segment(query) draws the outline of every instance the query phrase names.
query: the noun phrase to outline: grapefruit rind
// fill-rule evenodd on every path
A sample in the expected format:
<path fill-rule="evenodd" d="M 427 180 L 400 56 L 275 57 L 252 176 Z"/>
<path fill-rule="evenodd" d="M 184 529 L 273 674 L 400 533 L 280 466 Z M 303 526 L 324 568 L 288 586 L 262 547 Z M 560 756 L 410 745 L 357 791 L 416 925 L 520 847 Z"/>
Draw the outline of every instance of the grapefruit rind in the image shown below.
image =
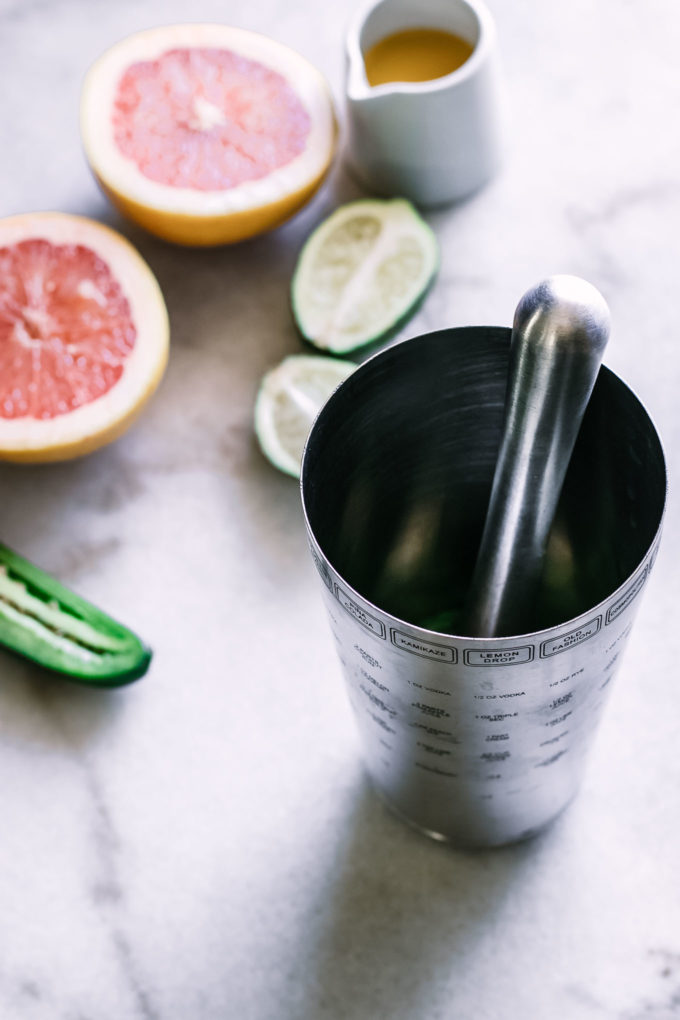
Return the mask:
<path fill-rule="evenodd" d="M 320 186 L 330 167 L 336 143 L 337 129 L 332 97 L 325 78 L 313 65 L 291 49 L 261 34 L 217 24 L 188 24 L 159 27 L 134 34 L 111 47 L 90 69 L 83 84 L 80 112 L 81 137 L 88 162 L 103 191 L 124 215 L 163 239 L 192 246 L 206 246 L 237 242 L 278 226 L 303 206 Z M 293 89 L 310 117 L 310 131 L 302 154 L 263 177 L 226 189 L 207 191 L 166 185 L 146 178 L 133 161 L 122 154 L 115 143 L 112 112 L 120 75 L 134 62 L 153 60 L 175 47 L 221 47 L 258 62 L 282 75 Z"/>
<path fill-rule="evenodd" d="M 120 686 L 138 679 L 147 672 L 152 656 L 150 649 L 130 630 L 0 543 L 0 643 L 9 650 L 48 669 L 85 684 L 104 687 Z"/>
<path fill-rule="evenodd" d="M 435 233 L 406 199 L 359 199 L 339 207 L 314 230 L 301 250 L 291 283 L 291 304 L 295 322 L 303 337 L 313 348 L 341 356 L 388 339 L 414 315 L 434 281 L 439 267 L 439 249 Z"/>
<path fill-rule="evenodd" d="M 261 450 L 267 459 L 282 472 L 299 479 L 303 448 L 314 420 L 324 404 L 334 391 L 356 368 L 354 364 L 316 355 L 290 355 L 265 374 L 259 387 L 254 410 L 254 428 Z"/>
<path fill-rule="evenodd" d="M 138 334 L 134 347 L 126 360 L 122 377 L 107 393 L 73 411 L 45 420 L 28 417 L 0 420 L 0 459 L 18 462 L 45 462 L 63 460 L 89 453 L 119 437 L 129 426 L 158 386 L 167 362 L 169 339 L 169 323 L 164 299 L 153 273 L 132 245 L 116 232 L 87 218 L 54 212 L 44 212 L 21 215 L 0 220 L 0 248 L 31 238 L 42 238 L 56 245 L 81 244 L 91 249 L 105 261 L 126 296 Z"/>

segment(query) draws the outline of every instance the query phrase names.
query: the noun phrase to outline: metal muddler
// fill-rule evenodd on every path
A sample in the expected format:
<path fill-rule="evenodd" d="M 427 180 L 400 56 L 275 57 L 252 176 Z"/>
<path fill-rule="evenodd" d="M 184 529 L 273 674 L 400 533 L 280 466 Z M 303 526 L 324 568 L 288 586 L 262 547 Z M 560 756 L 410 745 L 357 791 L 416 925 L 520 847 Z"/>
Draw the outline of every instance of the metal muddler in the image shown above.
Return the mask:
<path fill-rule="evenodd" d="M 531 612 L 542 570 L 548 536 L 580 425 L 599 371 L 610 328 L 609 308 L 599 291 L 584 280 L 570 275 L 556 275 L 539 283 L 521 298 L 514 316 L 504 427 L 484 529 L 469 595 L 465 634 L 488 637 L 518 634 L 531 629 Z"/>

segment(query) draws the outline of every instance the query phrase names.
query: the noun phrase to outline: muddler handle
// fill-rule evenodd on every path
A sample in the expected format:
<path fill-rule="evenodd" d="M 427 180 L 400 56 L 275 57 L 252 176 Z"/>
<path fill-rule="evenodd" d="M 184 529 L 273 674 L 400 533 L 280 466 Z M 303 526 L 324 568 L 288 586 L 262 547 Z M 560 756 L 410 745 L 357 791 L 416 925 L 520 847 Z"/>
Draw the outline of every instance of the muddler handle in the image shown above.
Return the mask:
<path fill-rule="evenodd" d="M 514 317 L 504 427 L 481 544 L 470 590 L 465 632 L 471 636 L 489 637 L 519 634 L 531 628 L 530 614 L 541 574 L 548 537 L 579 428 L 599 370 L 610 329 L 609 308 L 598 290 L 582 279 L 564 274 L 547 278 L 525 294 L 519 302 Z M 588 496 L 584 492 L 584 514 Z"/>

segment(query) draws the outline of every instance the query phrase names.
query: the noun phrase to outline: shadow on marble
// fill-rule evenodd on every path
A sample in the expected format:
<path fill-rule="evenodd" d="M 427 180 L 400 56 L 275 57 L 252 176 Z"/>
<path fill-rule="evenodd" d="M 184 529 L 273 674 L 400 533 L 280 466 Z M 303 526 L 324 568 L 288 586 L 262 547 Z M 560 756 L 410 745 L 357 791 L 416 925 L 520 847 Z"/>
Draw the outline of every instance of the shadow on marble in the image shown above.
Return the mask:
<path fill-rule="evenodd" d="M 84 534 L 78 525 L 80 514 L 86 510 L 109 512 L 133 500 L 143 489 L 142 479 L 132 469 L 122 470 L 116 467 L 111 447 L 80 459 L 45 465 L 0 464 L 0 491 L 4 494 L 0 527 L 0 540 L 15 548 L 16 552 L 30 558 L 32 549 L 42 538 L 52 537 L 53 562 L 37 564 L 45 569 L 59 572 L 61 580 L 69 584 L 84 570 L 95 569 L 119 548 L 116 536 L 110 535 L 96 540 Z"/>
<path fill-rule="evenodd" d="M 272 231 L 237 243 L 211 247 L 186 247 L 161 240 L 126 219 L 102 197 L 90 201 L 76 212 L 102 222 L 124 235 L 148 262 L 162 289 L 169 310 L 172 337 L 175 342 L 195 347 L 214 340 L 213 336 L 206 337 L 201 328 L 208 316 L 219 313 L 223 332 L 221 339 L 228 339 L 230 327 L 244 309 L 251 315 L 263 317 L 262 326 L 269 331 L 272 327 L 271 313 L 280 305 L 285 313 L 278 322 L 284 333 L 300 342 L 289 311 L 289 288 L 297 255 L 311 231 L 340 204 L 363 197 L 367 195 L 338 160 L 328 179 L 302 210 Z M 254 329 L 250 338 L 261 343 L 262 333 Z"/>
<path fill-rule="evenodd" d="M 392 815 L 365 778 L 356 792 L 343 837 L 312 912 L 306 943 L 296 950 L 302 966 L 296 982 L 305 989 L 292 996 L 289 1009 L 279 1015 L 286 1020 L 365 1020 L 369 1017 L 412 1018 L 431 1015 L 443 987 L 455 985 L 457 974 L 464 983 L 466 962 L 482 951 L 490 930 L 501 923 L 512 891 L 522 880 L 546 835 L 513 847 L 487 851 L 465 852 L 428 839 Z"/>
<path fill-rule="evenodd" d="M 126 688 L 110 689 L 91 689 L 42 670 L 30 662 L 0 650 L 0 731 L 3 745 L 29 746 L 39 750 L 59 750 L 67 747 L 78 754 L 85 751 L 108 730 L 114 727 L 123 708 Z"/>

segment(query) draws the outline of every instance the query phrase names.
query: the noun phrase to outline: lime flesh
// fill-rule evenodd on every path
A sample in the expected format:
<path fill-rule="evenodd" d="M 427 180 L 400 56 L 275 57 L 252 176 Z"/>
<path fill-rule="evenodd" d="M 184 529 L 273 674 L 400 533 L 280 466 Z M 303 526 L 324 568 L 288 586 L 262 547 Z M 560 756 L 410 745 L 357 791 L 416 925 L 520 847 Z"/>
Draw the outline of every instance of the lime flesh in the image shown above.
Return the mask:
<path fill-rule="evenodd" d="M 255 430 L 262 452 L 279 470 L 294 477 L 299 477 L 301 459 L 305 443 L 314 419 L 334 390 L 354 369 L 356 365 L 325 357 L 310 355 L 291 355 L 264 376 L 256 400 L 254 418 Z"/>
<path fill-rule="evenodd" d="M 439 263 L 438 246 L 433 232 L 410 203 L 402 199 L 383 200 L 363 199 L 341 206 L 312 233 L 301 252 L 292 282 L 292 309 L 298 328 L 310 344 L 329 353 L 345 354 L 388 337 L 414 314 L 434 279 Z"/>

